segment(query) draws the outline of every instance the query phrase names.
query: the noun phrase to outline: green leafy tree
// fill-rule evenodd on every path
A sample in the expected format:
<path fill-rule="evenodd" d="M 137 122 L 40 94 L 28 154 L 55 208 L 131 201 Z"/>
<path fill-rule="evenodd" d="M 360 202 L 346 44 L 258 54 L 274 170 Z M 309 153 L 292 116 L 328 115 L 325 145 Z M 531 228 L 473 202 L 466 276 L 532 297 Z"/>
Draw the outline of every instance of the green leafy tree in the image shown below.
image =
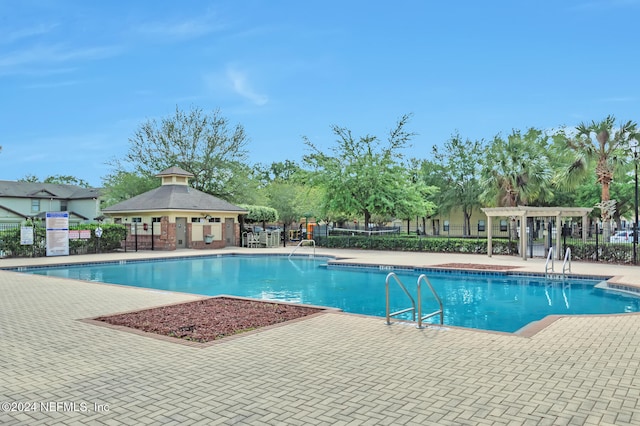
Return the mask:
<path fill-rule="evenodd" d="M 391 130 L 385 145 L 375 136 L 368 135 L 355 140 L 350 130 L 337 126 L 332 127 L 333 133 L 338 137 L 337 144 L 331 150 L 334 155 L 327 155 L 315 146 L 308 138 L 304 138 L 305 143 L 313 152 L 305 157 L 305 161 L 317 171 L 313 176 L 314 181 L 323 187 L 325 192 L 323 205 L 325 210 L 334 214 L 345 214 L 364 217 L 364 224 L 367 228 L 373 215 L 409 218 L 419 212 L 425 212 L 434 207 L 426 199 L 425 186 L 420 182 L 412 180 L 406 166 L 402 162 L 403 156 L 401 151 L 406 148 L 414 134 L 404 130 L 410 118 L 406 114 L 398 122 L 395 128 Z"/>
<path fill-rule="evenodd" d="M 283 162 L 274 162 L 267 166 L 259 163 L 256 167 L 257 171 L 256 176 L 263 185 L 267 185 L 272 182 L 276 181 L 277 182 L 292 181 L 296 180 L 296 176 L 301 174 L 302 170 L 298 164 L 290 160 L 286 160 Z"/>
<path fill-rule="evenodd" d="M 248 180 L 249 168 L 246 164 L 247 154 L 245 147 L 248 140 L 243 127 L 238 124 L 232 128 L 228 120 L 221 115 L 219 109 L 207 114 L 197 107 L 185 112 L 177 107 L 175 113 L 159 120 L 148 120 L 141 125 L 129 140 L 129 150 L 123 159 L 116 159 L 110 163 L 116 167 L 115 175 L 121 171 L 131 171 L 142 176 L 154 176 L 163 170 L 172 166 L 177 166 L 195 175 L 190 180 L 190 185 L 199 190 L 232 201 L 240 199 Z M 130 166 L 134 170 L 128 170 L 123 164 Z"/>
<path fill-rule="evenodd" d="M 103 185 L 102 208 L 110 206 L 118 203 L 158 187 L 161 182 L 159 178 L 153 176 L 118 170 L 103 178 Z"/>
<path fill-rule="evenodd" d="M 82 179 L 78 178 L 74 176 L 66 175 L 53 175 L 49 176 L 42 180 L 36 176 L 31 174 L 29 174 L 18 180 L 18 181 L 23 182 L 29 182 L 34 183 L 38 182 L 54 184 L 60 184 L 73 185 L 86 188 L 90 188 L 91 186 L 88 182 Z"/>
<path fill-rule="evenodd" d="M 434 146 L 433 153 L 437 183 L 440 190 L 436 199 L 439 211 L 448 212 L 455 208 L 461 208 L 463 216 L 463 235 L 470 235 L 471 229 L 470 222 L 474 209 L 481 206 L 480 197 L 482 190 L 481 182 L 482 168 L 481 164 L 484 157 L 485 147 L 482 141 L 463 140 L 457 132 L 444 145 L 442 150 Z"/>
<path fill-rule="evenodd" d="M 240 205 L 238 206 L 248 211 L 248 213 L 245 217 L 245 221 L 249 223 L 262 223 L 263 227 L 268 223 L 274 223 L 278 221 L 278 213 L 276 209 L 267 206 L 253 205 Z"/>
<path fill-rule="evenodd" d="M 567 164 L 560 176 L 561 183 L 574 188 L 587 174 L 595 172 L 596 180 L 600 187 L 600 201 L 601 217 L 606 232 L 610 232 L 609 222 L 615 212 L 615 206 L 611 199 L 610 188 L 618 168 L 628 161 L 628 148 L 631 140 L 638 139 L 637 123 L 629 120 L 616 128 L 615 116 L 609 115 L 603 121 L 587 123 L 581 123 L 576 127 L 574 132 L 563 130 L 557 134 L 564 142 L 567 149 L 574 153 L 573 161 Z"/>
<path fill-rule="evenodd" d="M 28 174 L 23 177 L 17 180 L 20 182 L 25 182 L 34 183 L 41 182 L 40 178 L 35 175 L 31 174 Z"/>
<path fill-rule="evenodd" d="M 296 163 L 290 160 L 282 162 L 274 162 L 269 165 L 258 164 L 255 169 L 254 177 L 259 186 L 258 191 L 262 196 L 261 201 L 278 211 L 279 220 L 285 225 L 289 225 L 297 221 L 306 214 L 314 216 L 318 213 L 317 205 L 312 200 L 317 199 L 313 195 L 318 190 L 306 184 L 309 172 L 303 169 Z"/>

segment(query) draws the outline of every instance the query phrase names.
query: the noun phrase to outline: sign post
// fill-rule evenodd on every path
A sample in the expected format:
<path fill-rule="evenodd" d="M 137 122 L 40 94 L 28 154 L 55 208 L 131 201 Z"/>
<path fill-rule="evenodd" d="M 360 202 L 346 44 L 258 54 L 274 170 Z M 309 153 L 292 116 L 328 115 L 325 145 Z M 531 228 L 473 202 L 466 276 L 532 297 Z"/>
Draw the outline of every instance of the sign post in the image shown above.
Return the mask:
<path fill-rule="evenodd" d="M 69 256 L 69 212 L 46 212 L 46 256 Z"/>

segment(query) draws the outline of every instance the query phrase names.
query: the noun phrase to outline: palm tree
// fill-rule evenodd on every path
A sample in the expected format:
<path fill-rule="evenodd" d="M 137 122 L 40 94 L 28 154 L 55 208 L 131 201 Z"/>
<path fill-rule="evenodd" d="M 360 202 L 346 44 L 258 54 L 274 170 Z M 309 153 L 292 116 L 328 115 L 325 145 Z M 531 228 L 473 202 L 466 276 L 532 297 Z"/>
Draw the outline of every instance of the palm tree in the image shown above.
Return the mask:
<path fill-rule="evenodd" d="M 484 161 L 482 184 L 484 188 L 482 196 L 487 204 L 505 207 L 514 207 L 520 205 L 530 205 L 544 202 L 553 196 L 550 186 L 552 174 L 549 158 L 546 154 L 546 137 L 542 131 L 531 128 L 523 136 L 519 130 L 514 130 L 508 137 L 506 141 L 496 135 L 488 150 L 487 155 Z"/>
<path fill-rule="evenodd" d="M 633 139 L 638 138 L 637 123 L 630 121 L 622 124 L 619 128 L 615 129 L 615 119 L 611 114 L 603 120 L 598 122 L 593 121 L 589 124 L 581 123 L 576 127 L 575 137 L 565 137 L 566 146 L 576 155 L 560 176 L 566 186 L 574 186 L 585 177 L 585 175 L 595 168 L 596 179 L 601 188 L 601 200 L 599 206 L 601 210 L 601 216 L 605 232 L 610 232 L 608 224 L 615 211 L 615 201 L 610 200 L 610 188 L 617 168 L 627 161 L 629 142 Z"/>
<path fill-rule="evenodd" d="M 483 190 L 481 197 L 486 204 L 504 207 L 515 207 L 521 205 L 534 205 L 543 203 L 551 199 L 553 195 L 551 188 L 552 170 L 547 153 L 547 137 L 542 131 L 532 128 L 523 135 L 515 129 L 506 141 L 497 135 L 490 145 L 483 163 L 483 178 L 481 183 Z M 511 234 L 513 238 L 517 238 L 517 230 L 515 217 L 511 217 Z"/>

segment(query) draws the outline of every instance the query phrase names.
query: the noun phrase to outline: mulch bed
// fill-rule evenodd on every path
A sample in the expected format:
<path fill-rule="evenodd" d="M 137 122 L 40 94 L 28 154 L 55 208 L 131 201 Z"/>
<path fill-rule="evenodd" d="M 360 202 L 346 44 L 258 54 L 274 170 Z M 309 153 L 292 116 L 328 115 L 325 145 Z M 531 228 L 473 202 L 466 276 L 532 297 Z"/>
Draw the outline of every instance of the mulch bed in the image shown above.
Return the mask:
<path fill-rule="evenodd" d="M 445 264 L 433 265 L 433 267 L 441 268 L 462 269 L 488 270 L 502 271 L 506 270 L 515 269 L 519 268 L 519 266 L 514 266 L 492 265 L 479 264 L 465 263 L 447 263 Z"/>
<path fill-rule="evenodd" d="M 296 305 L 223 297 L 216 297 L 195 301 L 126 313 L 100 317 L 94 319 L 108 324 L 133 328 L 146 332 L 202 343 L 213 341 L 221 338 L 307 316 L 323 311 L 323 309 Z"/>

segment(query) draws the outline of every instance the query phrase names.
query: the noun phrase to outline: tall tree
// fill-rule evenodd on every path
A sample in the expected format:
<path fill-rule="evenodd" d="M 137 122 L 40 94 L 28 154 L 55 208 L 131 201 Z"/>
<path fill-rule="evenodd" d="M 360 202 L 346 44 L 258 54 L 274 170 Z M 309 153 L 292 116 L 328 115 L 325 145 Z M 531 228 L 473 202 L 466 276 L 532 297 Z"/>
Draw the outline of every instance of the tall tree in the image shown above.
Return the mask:
<path fill-rule="evenodd" d="M 518 130 L 513 130 L 506 141 L 497 135 L 487 149 L 487 153 L 483 162 L 482 182 L 483 190 L 481 197 L 487 204 L 504 207 L 515 207 L 519 205 L 532 205 L 541 204 L 553 197 L 552 186 L 553 172 L 547 155 L 548 137 L 540 130 L 530 128 L 524 135 Z M 513 239 L 517 238 L 517 229 L 515 217 L 511 217 L 510 233 Z"/>
<path fill-rule="evenodd" d="M 57 184 L 62 184 L 79 186 L 85 188 L 90 188 L 91 186 L 88 182 L 82 179 L 69 175 L 52 175 L 47 177 L 42 180 L 36 176 L 31 174 L 29 174 L 18 180 L 22 182 L 37 182 Z"/>
<path fill-rule="evenodd" d="M 455 208 L 461 208 L 463 216 L 463 229 L 464 235 L 470 235 L 471 228 L 470 221 L 474 209 L 481 205 L 479 197 L 482 191 L 481 182 L 482 167 L 481 162 L 484 157 L 484 141 L 463 140 L 457 132 L 445 143 L 441 151 L 434 145 L 433 152 L 434 162 L 441 173 L 437 178 L 440 182 L 440 191 L 437 197 L 437 203 L 440 211 L 447 212 Z"/>
<path fill-rule="evenodd" d="M 408 217 L 433 208 L 426 198 L 427 195 L 424 184 L 412 180 L 406 166 L 402 162 L 403 158 L 402 150 L 407 147 L 414 134 L 405 129 L 410 117 L 406 114 L 398 122 L 395 128 L 391 130 L 385 145 L 375 136 L 368 135 L 355 140 L 350 130 L 335 125 L 331 128 L 338 138 L 337 145 L 332 148 L 333 156 L 327 155 L 319 149 L 305 137 L 304 142 L 313 152 L 305 157 L 305 161 L 317 170 L 316 181 L 325 188 L 325 196 L 324 203 L 327 210 L 336 213 L 344 213 L 364 218 L 365 228 L 369 225 L 372 214 L 383 216 Z"/>
<path fill-rule="evenodd" d="M 295 180 L 293 179 L 302 172 L 298 164 L 290 160 L 286 160 L 283 162 L 274 162 L 267 166 L 259 163 L 256 167 L 256 173 L 257 177 L 264 186 L 271 182 L 276 181 L 281 181 L 279 182 Z"/>
<path fill-rule="evenodd" d="M 177 166 L 195 175 L 190 180 L 190 185 L 199 190 L 229 200 L 238 199 L 246 180 L 249 169 L 246 165 L 247 153 L 245 149 L 248 140 L 243 127 L 238 124 L 231 128 L 228 120 L 221 115 L 218 109 L 206 115 L 202 109 L 195 107 L 185 112 L 176 106 L 175 113 L 160 120 L 149 120 L 143 123 L 129 140 L 129 149 L 123 161 L 111 161 L 116 167 L 116 173 L 125 170 L 120 166 L 124 163 L 132 167 L 133 171 L 143 176 L 152 176 L 171 166 Z"/>
<path fill-rule="evenodd" d="M 558 133 L 567 146 L 575 155 L 573 160 L 565 169 L 562 174 L 562 181 L 567 185 L 571 186 L 582 180 L 589 171 L 595 169 L 596 180 L 601 189 L 600 201 L 601 217 L 605 231 L 610 232 L 609 222 L 615 213 L 615 201 L 611 200 L 610 188 L 617 169 L 628 160 L 628 149 L 630 141 L 639 137 L 636 122 L 628 121 L 616 128 L 616 121 L 614 116 L 610 115 L 600 122 L 593 121 L 589 124 L 581 123 L 575 128 L 575 132 L 568 132 L 564 130 Z"/>
<path fill-rule="evenodd" d="M 102 208 L 113 205 L 160 186 L 161 181 L 157 177 L 118 170 L 102 178 L 103 186 Z"/>
<path fill-rule="evenodd" d="M 520 205 L 532 205 L 543 202 L 552 197 L 553 193 L 551 188 L 553 173 L 547 154 L 548 138 L 542 131 L 532 128 L 523 134 L 518 130 L 513 130 L 506 141 L 499 136 L 495 137 L 491 144 L 487 148 L 487 152 L 483 162 L 483 178 L 482 182 L 483 190 L 481 196 L 487 204 L 508 207 L 514 207 Z"/>
<path fill-rule="evenodd" d="M 310 216 L 308 217 L 324 218 L 320 204 L 320 195 L 321 189 L 307 184 L 310 172 L 301 168 L 297 163 L 289 160 L 282 162 L 275 162 L 268 166 L 258 166 L 256 172 L 262 185 L 261 190 L 267 199 L 267 205 L 276 209 L 279 214 L 280 221 L 286 225 L 299 221 L 301 217 Z"/>

